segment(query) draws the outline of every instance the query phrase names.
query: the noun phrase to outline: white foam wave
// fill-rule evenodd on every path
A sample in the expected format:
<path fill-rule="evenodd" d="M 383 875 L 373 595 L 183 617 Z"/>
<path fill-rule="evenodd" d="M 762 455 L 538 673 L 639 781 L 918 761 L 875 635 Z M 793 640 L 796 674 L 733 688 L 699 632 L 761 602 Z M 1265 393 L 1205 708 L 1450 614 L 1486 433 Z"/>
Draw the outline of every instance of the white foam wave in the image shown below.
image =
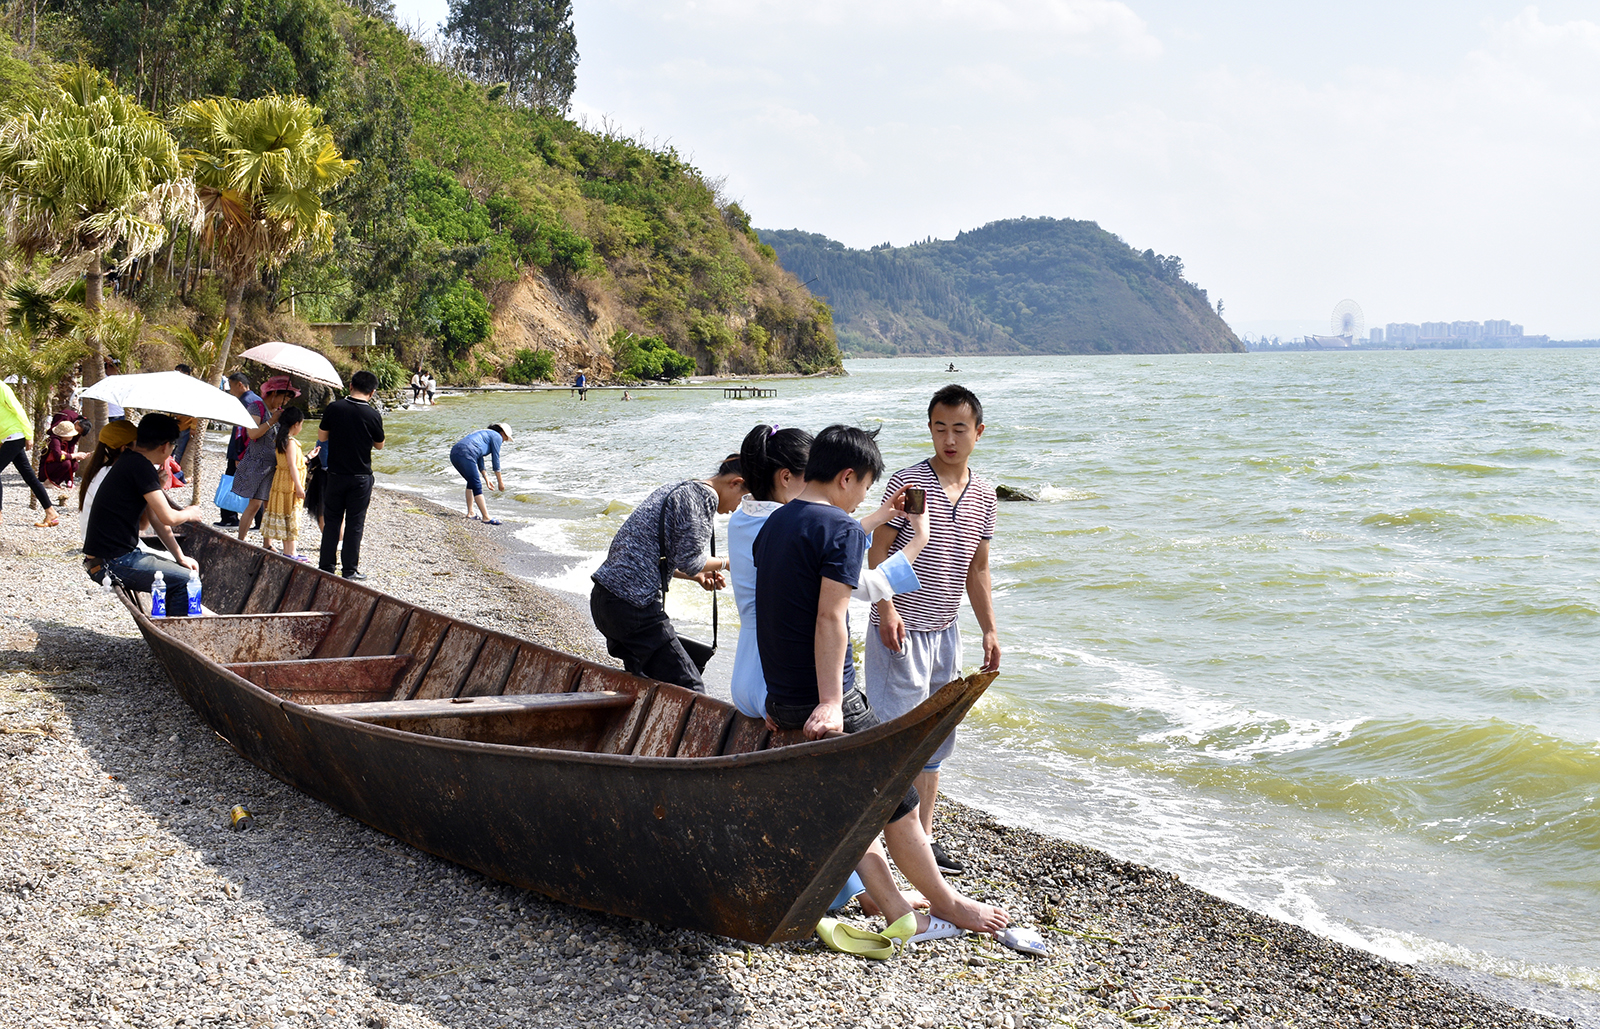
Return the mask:
<path fill-rule="evenodd" d="M 1102 495 L 1091 490 L 1071 487 L 1045 486 L 1039 492 L 1040 501 L 1053 502 L 1064 502 L 1100 499 Z"/>

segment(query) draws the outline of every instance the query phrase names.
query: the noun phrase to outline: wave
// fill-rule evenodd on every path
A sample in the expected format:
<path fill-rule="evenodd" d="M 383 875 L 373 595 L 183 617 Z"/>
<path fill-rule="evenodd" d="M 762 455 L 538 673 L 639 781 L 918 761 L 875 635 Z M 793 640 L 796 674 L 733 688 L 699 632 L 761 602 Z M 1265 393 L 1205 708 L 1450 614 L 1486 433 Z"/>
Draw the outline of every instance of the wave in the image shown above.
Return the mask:
<path fill-rule="evenodd" d="M 1443 530 L 1457 528 L 1484 528 L 1530 526 L 1554 526 L 1560 524 L 1559 520 L 1539 515 L 1486 512 L 1469 514 L 1454 511 L 1426 508 L 1416 508 L 1403 512 L 1382 512 L 1364 517 L 1359 524 L 1381 528 L 1427 528 Z"/>

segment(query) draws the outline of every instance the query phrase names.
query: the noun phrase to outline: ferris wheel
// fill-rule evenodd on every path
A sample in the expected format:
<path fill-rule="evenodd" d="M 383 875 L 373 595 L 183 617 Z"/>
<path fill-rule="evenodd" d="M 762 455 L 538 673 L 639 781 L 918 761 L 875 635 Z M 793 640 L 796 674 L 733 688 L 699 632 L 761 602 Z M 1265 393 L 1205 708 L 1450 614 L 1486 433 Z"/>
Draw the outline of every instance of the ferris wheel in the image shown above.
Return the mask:
<path fill-rule="evenodd" d="M 1330 317 L 1330 329 L 1334 335 L 1358 338 L 1363 336 L 1365 327 L 1364 315 L 1360 306 L 1353 299 L 1344 299 L 1337 304 Z"/>

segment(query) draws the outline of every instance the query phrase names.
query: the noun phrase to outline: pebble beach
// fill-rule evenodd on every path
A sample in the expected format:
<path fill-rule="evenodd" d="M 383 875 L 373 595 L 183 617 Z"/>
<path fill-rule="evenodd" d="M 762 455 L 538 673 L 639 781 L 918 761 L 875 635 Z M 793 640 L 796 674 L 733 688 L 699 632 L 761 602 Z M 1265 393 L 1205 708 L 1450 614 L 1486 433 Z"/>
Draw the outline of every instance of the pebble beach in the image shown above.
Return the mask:
<path fill-rule="evenodd" d="M 765 948 L 573 909 L 430 857 L 333 811 L 249 765 L 177 698 L 120 604 L 81 573 L 76 512 L 63 512 L 61 529 L 38 529 L 26 508 L 10 507 L 0 534 L 0 928 L 0 1026 L 356 1026 L 361 1027 L 629 1026 L 848 1027 L 1044 1026 L 1553 1027 L 1572 1024 L 1499 1002 L 1428 973 L 1375 957 L 1217 899 L 1164 872 L 998 821 L 952 801 L 941 805 L 940 839 L 970 866 L 959 887 L 1042 931 L 1051 956 L 1027 958 L 976 934 L 921 946 L 883 963 L 833 953 L 811 940 Z M 448 614 L 598 660 L 607 660 L 581 603 L 505 574 L 493 530 L 407 494 L 380 490 L 374 498 L 362 563 L 373 587 Z M 229 829 L 235 804 L 252 813 L 247 831 Z M 852 907 L 850 921 L 880 928 Z"/>

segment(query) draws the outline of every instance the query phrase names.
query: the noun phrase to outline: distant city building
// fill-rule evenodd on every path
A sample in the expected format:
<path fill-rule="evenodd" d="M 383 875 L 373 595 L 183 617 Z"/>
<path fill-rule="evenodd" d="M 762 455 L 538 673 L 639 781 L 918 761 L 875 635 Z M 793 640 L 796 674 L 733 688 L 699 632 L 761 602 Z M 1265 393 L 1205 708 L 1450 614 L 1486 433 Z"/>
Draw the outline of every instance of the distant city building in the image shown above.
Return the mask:
<path fill-rule="evenodd" d="M 1383 344 L 1385 341 L 1385 329 L 1374 327 L 1369 331 L 1369 343 L 1374 344 Z"/>
<path fill-rule="evenodd" d="M 1388 341 L 1393 344 L 1414 344 L 1418 339 L 1420 332 L 1419 326 L 1414 323 L 1388 323 L 1385 330 Z"/>

